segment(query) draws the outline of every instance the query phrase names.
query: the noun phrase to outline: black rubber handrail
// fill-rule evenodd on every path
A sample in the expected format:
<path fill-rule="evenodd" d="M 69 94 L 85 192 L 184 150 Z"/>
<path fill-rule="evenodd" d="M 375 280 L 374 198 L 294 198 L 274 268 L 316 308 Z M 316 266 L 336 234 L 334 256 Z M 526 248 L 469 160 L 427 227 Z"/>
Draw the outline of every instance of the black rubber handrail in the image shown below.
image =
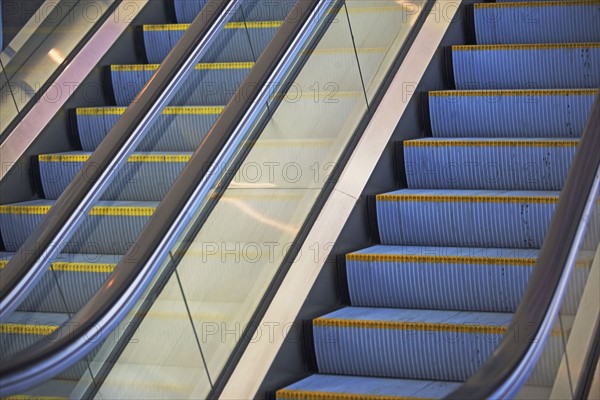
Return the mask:
<path fill-rule="evenodd" d="M 534 367 L 548 337 L 559 309 L 575 258 L 586 226 L 587 218 L 583 218 L 592 208 L 596 193 L 600 163 L 600 94 L 598 95 L 589 116 L 565 185 L 562 192 L 528 286 L 505 336 L 496 350 L 478 371 L 454 392 L 449 395 L 446 399 L 464 399 L 505 398 L 513 396 L 519 390 Z"/>
<path fill-rule="evenodd" d="M 155 253 L 169 235 L 171 227 L 180 216 L 189 199 L 203 181 L 211 172 L 210 167 L 240 124 L 248 119 L 248 113 L 258 96 L 269 92 L 270 78 L 293 46 L 297 37 L 304 33 L 315 8 L 323 9 L 334 0 L 298 0 L 290 13 L 215 124 L 173 185 L 138 238 L 135 246 L 123 257 L 108 280 L 80 311 L 57 331 L 55 340 L 36 344 L 9 360 L 4 360 L 0 367 L 0 395 L 5 396 L 23 389 L 16 386 L 18 382 L 33 382 L 38 383 L 50 378 L 81 359 L 100 342 L 99 338 L 106 337 L 107 331 L 121 321 L 130 309 L 122 305 L 134 298 L 138 299 L 152 280 L 155 271 L 147 266 L 156 264 Z M 172 60 L 168 70 L 183 58 L 190 57 L 189 51 L 201 39 L 203 27 L 208 26 L 225 7 L 226 1 L 210 0 L 175 48 L 137 99 L 121 118 L 108 136 L 126 126 L 133 130 L 140 122 L 149 109 L 144 100 L 156 94 L 155 89 L 161 87 L 169 75 L 159 73 L 174 52 L 178 61 Z M 90 186 L 76 180 L 67 188 L 64 202 L 52 218 L 45 217 L 46 224 L 40 229 L 47 245 L 51 245 L 53 226 L 59 226 L 68 220 L 68 215 L 63 215 L 68 206 L 75 207 L 78 203 L 73 193 L 84 195 Z M 108 145 L 97 149 L 109 159 Z M 135 104 L 136 108 L 126 119 L 126 114 Z M 204 15 L 207 8 L 212 10 L 213 15 Z M 119 141 L 110 147 L 119 147 Z"/>

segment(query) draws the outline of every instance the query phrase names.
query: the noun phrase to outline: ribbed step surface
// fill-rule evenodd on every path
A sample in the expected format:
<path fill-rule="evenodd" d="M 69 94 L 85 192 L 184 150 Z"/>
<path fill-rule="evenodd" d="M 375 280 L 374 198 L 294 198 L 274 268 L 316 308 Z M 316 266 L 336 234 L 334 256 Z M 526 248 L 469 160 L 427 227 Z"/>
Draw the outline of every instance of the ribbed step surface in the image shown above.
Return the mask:
<path fill-rule="evenodd" d="M 66 253 L 107 254 L 124 254 L 131 244 L 132 245 L 146 223 L 154 212 L 158 204 L 157 202 L 129 202 L 99 201 L 84 220 L 81 225 L 62 250 Z M 16 252 L 25 241 L 48 212 L 55 201 L 49 200 L 37 200 L 22 203 L 0 206 L 0 228 L 6 250 L 10 252 Z"/>
<path fill-rule="evenodd" d="M 452 91 L 433 91 L 428 93 L 428 102 L 432 133 L 433 137 L 448 138 L 452 137 L 471 138 L 580 138 L 598 89 L 580 90 L 575 90 L 514 90 Z"/>
<path fill-rule="evenodd" d="M 223 32 L 217 36 L 213 44 L 202 58 L 202 62 L 209 63 L 246 62 L 254 62 L 263 51 L 277 30 L 281 25 L 282 21 L 261 21 L 259 22 L 231 22 L 225 25 Z M 167 24 L 165 25 L 143 25 L 143 30 L 146 58 L 149 63 L 160 63 L 177 43 L 190 24 Z"/>
<path fill-rule="evenodd" d="M 104 200 L 129 201 L 160 201 L 167 192 L 176 178 L 191 158 L 192 153 L 154 153 L 134 153 L 128 160 L 124 167 L 116 173 L 110 185 L 100 198 Z M 64 190 L 82 168 L 89 157 L 91 153 L 83 152 L 71 152 L 67 153 L 42 155 L 38 156 L 41 182 L 46 199 L 57 199 Z"/>
<path fill-rule="evenodd" d="M 171 151 L 176 152 L 192 152 L 196 150 L 208 132 L 223 110 L 223 106 L 204 107 L 200 106 L 190 106 L 188 107 L 167 107 L 160 115 L 150 129 L 136 150 L 142 152 L 156 151 L 161 152 Z M 98 108 L 77 108 L 74 113 L 78 137 L 84 151 L 93 152 L 124 112 L 126 107 L 100 107 Z"/>
<path fill-rule="evenodd" d="M 19 307 L 19 311 L 32 311 L 54 313 L 75 313 L 82 308 L 108 278 L 120 260 L 121 255 L 81 254 L 63 254 L 51 263 L 50 269 L 45 273 L 39 282 L 25 300 Z M 12 256 L 12 253 L 0 252 L 0 269 L 4 267 Z"/>
<path fill-rule="evenodd" d="M 530 249 L 392 246 L 378 245 L 346 255 L 346 269 L 351 305 L 366 307 L 386 307 L 424 309 L 446 309 L 468 311 L 515 312 L 537 260 L 538 250 Z M 576 311 L 593 259 L 593 252 L 586 252 L 577 262 L 562 309 L 563 313 L 572 314 Z"/>
<path fill-rule="evenodd" d="M 257 21 L 284 20 L 288 13 L 292 10 L 295 3 L 290 1 L 254 0 L 243 0 L 235 9 L 231 21 L 239 22 L 248 21 Z M 208 0 L 173 0 L 177 21 L 181 23 L 191 23 L 206 4 Z"/>
<path fill-rule="evenodd" d="M 176 106 L 188 105 L 219 106 L 228 103 L 254 64 L 250 62 L 237 62 L 235 63 L 210 63 L 198 64 L 173 98 L 170 104 Z M 109 68 L 116 105 L 125 106 L 132 102 L 140 91 L 158 68 L 158 64 L 142 64 L 138 65 L 113 65 Z"/>
<path fill-rule="evenodd" d="M 462 90 L 485 89 L 551 89 L 596 88 L 600 87 L 600 43 L 593 43 L 493 45 L 464 45 L 452 47 L 452 60 L 456 89 Z"/>
<path fill-rule="evenodd" d="M 276 394 L 276 398 L 280 400 L 320 400 L 327 399 L 346 400 L 373 399 L 386 400 L 414 398 L 419 399 L 436 399 L 443 398 L 459 387 L 459 383 L 453 382 L 430 381 L 361 377 L 334 375 L 316 375 L 311 376 L 280 390 Z"/>
<path fill-rule="evenodd" d="M 418 189 L 405 189 L 377 196 L 377 217 L 382 244 L 398 244 L 409 245 L 520 248 L 540 248 L 558 200 L 559 192 L 525 191 L 430 190 Z"/>
<path fill-rule="evenodd" d="M 477 44 L 502 44 L 600 42 L 600 1 L 594 0 L 557 1 L 547 2 L 542 1 L 505 3 L 479 3 L 474 5 L 474 19 Z"/>
<path fill-rule="evenodd" d="M 409 188 L 452 189 L 517 190 L 533 190 L 560 191 L 564 184 L 579 141 L 575 139 L 476 139 L 471 138 L 459 139 L 436 139 L 405 140 L 404 145 L 405 167 Z"/>

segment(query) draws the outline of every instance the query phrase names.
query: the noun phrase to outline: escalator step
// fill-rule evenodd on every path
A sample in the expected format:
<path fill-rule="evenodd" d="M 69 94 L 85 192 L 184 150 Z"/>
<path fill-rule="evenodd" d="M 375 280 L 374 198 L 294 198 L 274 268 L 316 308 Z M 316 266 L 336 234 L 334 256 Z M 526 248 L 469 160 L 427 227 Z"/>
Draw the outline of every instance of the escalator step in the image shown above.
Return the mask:
<path fill-rule="evenodd" d="M 412 379 L 452 381 L 461 381 L 476 371 L 492 352 L 506 331 L 513 314 L 400 309 L 346 307 L 313 320 L 313 330 L 319 373 L 329 374 L 356 375 Z"/>
<path fill-rule="evenodd" d="M 115 174 L 114 179 L 100 198 L 104 200 L 127 201 L 161 201 L 179 174 L 191 158 L 192 153 L 135 153 L 130 156 L 126 164 Z M 71 153 L 47 154 L 38 156 L 41 181 L 47 199 L 57 199 L 82 168 L 92 153 L 87 152 L 69 152 Z"/>
<path fill-rule="evenodd" d="M 382 244 L 389 244 L 425 246 L 496 247 L 505 248 L 540 248 L 542 244 L 559 197 L 559 192 L 551 191 L 501 191 L 467 190 L 413 189 L 405 189 L 377 196 L 377 212 L 379 228 Z"/>
<path fill-rule="evenodd" d="M 51 263 L 50 270 L 45 273 L 39 282 L 19 307 L 19 311 L 32 311 L 54 313 L 74 313 L 81 309 L 96 292 L 111 274 L 122 256 L 117 255 L 77 254 L 63 254 Z M 12 253 L 0 253 L 0 270 L 4 267 L 12 256 Z"/>
<path fill-rule="evenodd" d="M 275 394 L 278 400 L 373 400 L 432 399 L 443 398 L 459 387 L 459 383 L 453 382 L 379 378 L 337 375 L 316 375 L 311 376 L 280 390 Z"/>
<path fill-rule="evenodd" d="M 279 20 L 284 20 L 289 12 L 293 9 L 295 2 L 287 0 L 283 1 L 263 0 L 244 0 L 236 8 L 230 20 L 235 22 L 250 21 Z M 173 0 L 178 23 L 191 23 L 200 12 L 208 0 Z"/>
<path fill-rule="evenodd" d="M 479 369 L 493 351 L 505 334 L 518 335 L 512 330 L 507 330 L 512 317 L 511 313 L 493 313 L 358 307 L 346 307 L 313 320 L 313 331 L 319 374 L 372 376 L 373 377 L 448 381 L 463 381 Z M 571 325 L 565 323 L 564 331 L 557 328 L 547 343 L 549 350 L 532 375 L 532 384 L 553 382 L 554 374 L 548 373 L 560 364 L 562 356 L 562 331 L 567 335 Z"/>
<path fill-rule="evenodd" d="M 513 249 L 491 248 L 390 246 L 379 245 L 348 254 L 346 258 L 347 281 L 352 305 L 364 307 L 386 307 L 466 311 L 515 312 L 537 260 L 538 249 Z M 571 279 L 566 300 L 562 307 L 562 313 L 571 314 L 575 311 L 589 272 L 593 258 L 591 251 L 581 255 Z"/>
<path fill-rule="evenodd" d="M 136 150 L 145 152 L 152 151 L 163 152 L 167 151 L 182 152 L 192 152 L 196 150 L 225 107 L 220 106 L 206 107 L 167 107 L 156 120 Z M 125 107 L 102 107 L 98 108 L 77 108 L 75 114 L 78 135 L 84 151 L 93 151 L 97 147 L 124 112 Z"/>
<path fill-rule="evenodd" d="M 593 43 L 494 45 L 468 45 L 452 46 L 452 58 L 455 84 L 457 89 L 462 90 L 485 89 L 555 89 L 596 88 L 600 87 L 600 43 Z"/>
<path fill-rule="evenodd" d="M 477 44 L 507 44 L 600 42 L 600 0 L 575 0 L 571 1 L 496 3 L 478 3 L 474 5 L 474 19 Z"/>
<path fill-rule="evenodd" d="M 157 202 L 129 202 L 99 201 L 92 209 L 88 215 L 63 249 L 64 253 L 107 254 L 124 254 L 135 241 L 141 230 L 154 212 L 158 204 Z M 0 228 L 6 249 L 10 252 L 16 252 L 29 236 L 54 204 L 53 200 L 35 200 L 26 202 L 0 206 Z"/>
<path fill-rule="evenodd" d="M 251 62 L 240 62 L 236 63 L 208 63 L 198 64 L 173 98 L 170 104 L 177 106 L 188 105 L 219 106 L 228 103 L 230 99 L 235 93 L 250 70 L 255 64 Z M 138 64 L 134 65 L 111 65 L 110 69 L 112 84 L 116 102 L 118 106 L 126 106 L 130 104 L 160 66 L 156 64 Z"/>
<path fill-rule="evenodd" d="M 231 22 L 225 25 L 223 32 L 216 37 L 214 42 L 201 59 L 204 63 L 253 62 L 264 50 L 277 30 L 281 25 L 283 21 L 261 21 L 259 22 Z M 146 56 L 149 63 L 160 63 L 183 35 L 190 24 L 164 24 L 162 25 L 142 25 Z"/>
<path fill-rule="evenodd" d="M 509 138 L 531 137 L 540 138 L 576 138 L 581 137 L 587 118 L 598 90 L 593 88 L 583 90 L 501 90 L 479 91 L 433 91 L 428 94 L 432 133 L 434 137 L 465 137 L 480 138 L 484 137 Z"/>
<path fill-rule="evenodd" d="M 404 141 L 404 151 L 406 172 L 409 189 L 471 189 L 494 190 L 539 190 L 552 191 L 561 190 L 564 184 L 578 144 L 578 139 L 434 139 L 424 139 Z"/>

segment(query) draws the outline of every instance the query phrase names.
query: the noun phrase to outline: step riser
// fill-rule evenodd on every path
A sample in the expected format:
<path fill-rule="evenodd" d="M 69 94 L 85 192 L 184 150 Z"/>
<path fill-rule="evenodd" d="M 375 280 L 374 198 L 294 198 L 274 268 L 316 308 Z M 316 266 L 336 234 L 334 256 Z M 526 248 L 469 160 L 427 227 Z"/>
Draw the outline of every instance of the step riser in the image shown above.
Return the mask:
<path fill-rule="evenodd" d="M 558 191 L 562 189 L 577 148 L 573 146 L 548 146 L 544 147 L 518 146 L 453 146 L 450 141 L 447 146 L 412 146 L 405 143 L 405 164 L 408 187 L 418 189 L 472 189 L 495 190 L 537 190 Z"/>
<path fill-rule="evenodd" d="M 330 374 L 368 376 L 396 378 L 455 381 L 463 381 L 476 372 L 491 354 L 502 338 L 502 334 L 462 333 L 443 331 L 433 331 L 363 328 L 346 328 L 313 326 L 315 348 L 319 373 Z M 547 346 L 554 349 L 554 354 L 549 360 L 534 376 L 538 383 L 551 384 L 561 359 L 558 355 L 562 353 L 562 339 L 556 335 L 549 339 Z"/>
<path fill-rule="evenodd" d="M 352 305 L 364 307 L 384 307 L 426 309 L 496 312 L 515 312 L 534 267 L 529 265 L 497 265 L 475 264 L 414 263 L 347 260 L 347 268 L 348 286 Z M 589 268 L 576 268 L 569 284 L 567 295 L 562 307 L 562 313 L 572 314 L 576 312 L 589 272 Z"/>
<path fill-rule="evenodd" d="M 234 95 L 249 71 L 249 68 L 234 69 L 194 70 L 186 80 L 172 100 L 170 105 L 177 106 L 187 105 L 218 106 L 227 104 Z M 116 105 L 121 106 L 126 106 L 130 104 L 155 72 L 155 70 L 129 71 L 113 71 L 111 73 L 113 91 L 115 95 Z"/>
<path fill-rule="evenodd" d="M 82 224 L 69 241 L 63 248 L 63 252 L 70 253 L 99 254 L 124 254 L 135 240 L 150 217 L 146 216 L 86 216 Z M 6 250 L 10 252 L 16 252 L 42 220 L 45 215 L 37 214 L 28 215 L 22 214 L 0 214 L 0 226 Z"/>
<path fill-rule="evenodd" d="M 196 150 L 220 114 L 215 113 L 211 114 L 180 114 L 176 115 L 168 114 L 161 114 L 152 126 L 136 150 L 141 151 L 157 151 L 192 152 Z M 78 136 L 84 151 L 94 151 L 120 117 L 120 114 L 106 114 L 102 115 L 76 115 Z"/>
<path fill-rule="evenodd" d="M 234 29 L 225 29 L 219 34 L 210 48 L 201 59 L 201 62 L 254 62 L 266 47 L 278 28 L 253 28 L 249 29 L 239 28 Z M 183 36 L 184 30 L 167 30 L 163 31 L 155 30 L 146 30 L 143 32 L 147 61 L 151 64 L 160 64 L 169 52 L 177 43 L 179 39 Z"/>
<path fill-rule="evenodd" d="M 464 202 L 377 201 L 377 211 L 379 230 L 382 244 L 391 245 L 484 247 L 519 248 L 541 248 L 546 233 L 556 204 L 540 204 L 524 202 L 514 203 Z"/>
<path fill-rule="evenodd" d="M 101 197 L 104 200 L 131 201 L 161 201 L 179 174 L 185 166 L 186 162 L 127 162 L 123 168 L 116 173 L 113 181 Z M 84 166 L 84 162 L 40 162 L 40 175 L 45 197 L 49 199 L 57 199 L 76 175 Z"/>
<path fill-rule="evenodd" d="M 600 6 L 596 4 L 579 4 L 577 5 L 569 5 L 513 7 L 475 7 L 474 18 L 477 42 L 479 44 L 514 44 L 537 43 L 561 43 L 594 42 L 600 41 L 600 30 L 596 28 L 600 20 Z"/>
<path fill-rule="evenodd" d="M 537 95 L 533 93 L 520 96 L 494 94 L 486 96 L 429 96 L 429 110 L 433 137 L 443 138 L 466 137 L 481 138 L 579 138 L 582 134 L 597 91 L 583 95 Z"/>
<path fill-rule="evenodd" d="M 291 0 L 280 0 L 276 1 L 270 0 L 244 0 L 235 10 L 233 15 L 230 21 L 263 21 L 284 20 L 287 15 L 293 7 L 295 2 Z M 208 0 L 173 0 L 177 21 L 180 23 L 191 23 L 200 12 Z"/>
<path fill-rule="evenodd" d="M 585 48 L 564 49 L 486 50 L 471 50 L 453 51 L 452 55 L 455 83 L 458 90 L 490 89 L 553 89 L 598 88 L 600 84 L 600 48 Z"/>

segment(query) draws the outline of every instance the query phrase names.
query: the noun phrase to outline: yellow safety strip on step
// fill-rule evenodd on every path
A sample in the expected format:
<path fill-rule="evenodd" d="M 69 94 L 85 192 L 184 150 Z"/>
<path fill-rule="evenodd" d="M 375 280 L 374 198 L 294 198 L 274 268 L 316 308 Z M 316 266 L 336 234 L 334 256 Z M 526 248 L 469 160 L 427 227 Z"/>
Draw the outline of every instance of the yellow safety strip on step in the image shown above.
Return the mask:
<path fill-rule="evenodd" d="M 536 7 L 545 7 L 568 6 L 593 5 L 600 5 L 600 0 L 573 0 L 571 1 L 543 1 L 521 2 L 513 2 L 491 3 L 477 3 L 473 6 L 477 9 L 494 8 L 513 8 Z"/>
<path fill-rule="evenodd" d="M 579 142 L 576 140 L 556 140 L 558 141 L 534 140 L 529 141 L 523 140 L 507 140 L 503 141 L 497 140 L 492 140 L 488 141 L 480 140 L 467 141 L 463 140 L 412 140 L 404 141 L 404 145 L 407 147 L 577 147 Z"/>
<path fill-rule="evenodd" d="M 379 254 L 357 253 L 350 253 L 345 256 L 348 261 L 371 262 L 389 262 L 420 263 L 458 264 L 479 265 L 491 265 L 514 266 L 533 266 L 537 263 L 537 258 L 499 257 L 470 256 L 418 255 L 396 254 Z M 576 267 L 581 268 L 590 267 L 591 260 L 576 261 Z"/>
<path fill-rule="evenodd" d="M 224 107 L 218 106 L 201 106 L 197 107 L 191 106 L 183 106 L 179 107 L 166 107 L 161 114 L 168 115 L 219 115 L 224 109 Z M 116 115 L 122 115 L 126 109 L 125 107 L 118 107 L 96 108 L 91 107 L 89 108 L 76 108 L 76 115 L 89 116 Z"/>
<path fill-rule="evenodd" d="M 594 96 L 598 93 L 597 89 L 538 89 L 534 90 L 459 90 L 431 91 L 427 93 L 431 97 L 484 97 L 491 96 L 495 97 L 502 96 L 566 96 L 571 95 Z"/>
<path fill-rule="evenodd" d="M 507 327 L 503 326 L 474 325 L 466 324 L 438 323 L 399 321 L 358 320 L 336 318 L 318 318 L 313 320 L 314 326 L 346 328 L 392 329 L 397 330 L 424 331 L 432 331 L 462 333 L 489 334 L 505 334 L 507 331 Z"/>
<path fill-rule="evenodd" d="M 230 22 L 224 25 L 224 29 L 242 29 L 246 28 L 250 29 L 271 28 L 279 28 L 283 23 L 283 21 L 250 21 L 248 22 Z M 143 25 L 143 31 L 184 31 L 188 29 L 191 24 L 151 24 L 147 25 Z"/>
<path fill-rule="evenodd" d="M 49 396 L 35 395 L 14 395 L 2 398 L 2 400 L 68 400 L 68 398 L 64 397 Z"/>
<path fill-rule="evenodd" d="M 191 158 L 191 154 L 132 154 L 126 161 L 132 163 L 136 162 L 155 163 L 187 163 Z M 39 162 L 86 162 L 89 158 L 91 154 L 48 154 L 46 155 L 39 155 Z"/>
<path fill-rule="evenodd" d="M 558 203 L 558 196 L 500 196 L 471 196 L 459 195 L 455 196 L 447 195 L 425 195 L 403 194 L 380 194 L 376 196 L 378 201 L 407 202 L 454 202 L 477 203 L 519 203 L 542 204 L 554 204 Z"/>
<path fill-rule="evenodd" d="M 116 206 L 94 206 L 88 215 L 95 216 L 150 216 L 154 213 L 155 209 L 154 207 L 138 207 Z M 0 214 L 38 215 L 47 214 L 51 207 L 50 205 L 38 206 L 15 206 L 5 205 L 0 207 Z"/>
<path fill-rule="evenodd" d="M 77 262 L 55 262 L 51 264 L 50 269 L 54 271 L 67 272 L 77 272 L 100 273 L 112 273 L 117 265 L 115 264 L 100 264 Z M 8 260 L 2 260 L 0 263 L 0 270 L 4 268 L 8 262 Z"/>
<path fill-rule="evenodd" d="M 196 65 L 194 69 L 197 70 L 213 70 L 236 69 L 250 69 L 254 66 L 254 62 L 233 62 L 229 63 L 201 63 Z M 111 71 L 116 72 L 148 71 L 154 71 L 159 68 L 159 64 L 135 64 L 131 65 L 111 65 Z"/>
<path fill-rule="evenodd" d="M 35 335 L 45 336 L 53 333 L 59 326 L 38 325 L 30 324 L 15 324 L 9 323 L 7 324 L 0 324 L 0 333 L 3 334 Z"/>
<path fill-rule="evenodd" d="M 339 393 L 312 391 L 285 389 L 277 390 L 277 398 L 280 398 L 294 400 L 428 400 L 424 398 L 400 396 L 376 395 L 361 394 Z"/>
<path fill-rule="evenodd" d="M 508 44 L 486 45 L 458 45 L 452 46 L 452 51 L 476 51 L 499 50 L 540 50 L 563 49 L 577 49 L 600 48 L 600 43 L 553 43 L 551 44 Z"/>

